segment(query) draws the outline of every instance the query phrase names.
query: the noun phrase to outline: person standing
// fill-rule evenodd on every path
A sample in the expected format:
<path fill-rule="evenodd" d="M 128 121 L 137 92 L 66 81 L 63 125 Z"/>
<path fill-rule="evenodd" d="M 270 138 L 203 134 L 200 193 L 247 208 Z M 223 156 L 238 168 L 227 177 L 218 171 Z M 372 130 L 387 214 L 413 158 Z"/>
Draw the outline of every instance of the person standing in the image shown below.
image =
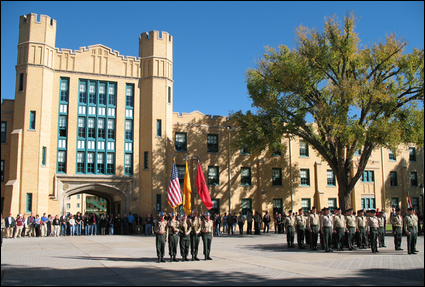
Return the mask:
<path fill-rule="evenodd" d="M 227 217 L 228 230 L 228 234 L 229 236 L 231 232 L 232 236 L 234 232 L 233 229 L 234 217 L 232 215 L 230 211 Z"/>
<path fill-rule="evenodd" d="M 305 236 L 306 218 L 305 219 L 303 212 L 303 208 L 299 209 L 299 215 L 294 219 L 296 220 L 295 223 L 297 235 L 297 240 L 299 250 L 300 249 L 305 249 L 304 240 Z"/>
<path fill-rule="evenodd" d="M 199 261 L 198 256 L 197 258 L 198 252 L 199 242 L 199 238 L 201 231 L 201 224 L 202 224 L 201 220 L 198 216 L 198 212 L 195 208 L 192 212 L 192 215 L 190 221 L 191 229 L 191 233 L 190 237 L 191 241 L 191 249 L 192 261 Z"/>
<path fill-rule="evenodd" d="M 261 216 L 258 211 L 255 212 L 254 221 L 254 225 L 255 233 L 256 235 L 260 235 L 261 226 L 262 220 Z"/>
<path fill-rule="evenodd" d="M 279 215 L 278 212 L 275 212 L 274 217 L 273 215 L 274 222 L 274 224 L 275 234 L 279 233 L 278 232 L 278 221 L 277 223 Z"/>
<path fill-rule="evenodd" d="M 161 211 L 159 215 L 159 220 L 156 221 L 155 228 L 154 228 L 156 236 L 156 247 L 157 255 L 158 259 L 156 263 L 165 262 L 164 258 L 165 250 L 165 244 L 167 241 L 168 227 L 167 229 L 168 223 L 164 218 L 165 214 Z"/>
<path fill-rule="evenodd" d="M 40 228 L 41 220 L 38 214 L 36 214 L 34 221 L 34 226 L 36 237 L 40 237 Z"/>
<path fill-rule="evenodd" d="M 145 220 L 145 235 L 147 236 L 152 234 L 152 225 L 153 221 L 151 217 L 151 214 L 148 214 Z"/>
<path fill-rule="evenodd" d="M 97 235 L 97 226 L 98 220 L 96 214 L 93 212 L 90 218 L 91 230 L 92 231 L 91 235 Z"/>
<path fill-rule="evenodd" d="M 240 235 L 243 235 L 243 229 L 245 222 L 245 217 L 240 213 L 239 212 L 238 221 L 237 219 L 240 233 Z"/>
<path fill-rule="evenodd" d="M 60 217 L 61 231 L 61 236 L 66 236 L 67 232 L 66 233 L 67 229 L 67 217 L 65 212 L 62 213 L 64 214 Z"/>
<path fill-rule="evenodd" d="M 114 235 L 114 228 L 115 220 L 115 216 L 113 213 L 110 217 L 108 225 L 109 227 L 109 235 Z"/>
<path fill-rule="evenodd" d="M 390 220 L 393 228 L 394 242 L 395 250 L 399 251 L 400 250 L 404 250 L 401 248 L 402 238 L 403 218 L 401 217 L 400 212 L 400 208 L 396 207 L 398 208 L 395 209 L 396 213 L 391 215 L 391 219 Z"/>
<path fill-rule="evenodd" d="M 179 222 L 175 217 L 175 213 L 171 213 L 167 224 L 168 232 L 168 244 L 169 248 L 170 262 L 174 262 L 172 261 L 178 262 L 177 258 L 176 260 L 178 242 L 179 230 Z"/>
<path fill-rule="evenodd" d="M 343 251 L 345 234 L 346 228 L 346 223 L 345 216 L 342 215 L 342 212 L 340 208 L 336 208 L 336 214 L 334 217 L 334 233 L 336 233 L 337 252 L 338 251 Z"/>
<path fill-rule="evenodd" d="M 321 222 L 321 231 L 323 235 L 325 252 L 333 252 L 332 249 L 332 236 L 333 222 L 333 218 L 330 213 L 330 209 L 328 208 L 324 208 L 325 213 L 322 217 Z"/>
<path fill-rule="evenodd" d="M 263 218 L 264 224 L 264 229 L 263 233 L 266 233 L 266 229 L 267 229 L 267 233 L 269 233 L 269 228 L 271 220 L 271 218 L 269 214 L 268 215 L 268 211 L 266 211 L 266 213 Z"/>
<path fill-rule="evenodd" d="M 292 210 L 289 210 L 288 214 L 285 219 L 284 224 L 287 234 L 287 240 L 288 248 L 295 248 L 294 242 L 295 232 L 295 227 L 296 221 L 295 223 L 295 218 L 293 215 Z"/>
<path fill-rule="evenodd" d="M 190 261 L 188 260 L 190 241 L 190 234 L 192 230 L 189 221 L 187 220 L 187 216 L 184 212 L 182 215 L 182 219 L 179 223 L 179 225 L 178 229 L 180 233 L 180 253 L 182 257 L 182 261 Z M 219 233 L 219 228 L 218 231 Z"/>
<path fill-rule="evenodd" d="M 221 222 L 221 218 L 219 214 L 216 214 L 215 217 L 216 232 L 217 236 L 220 236 L 220 230 Z"/>
<path fill-rule="evenodd" d="M 370 214 L 369 218 L 367 219 L 368 233 L 370 236 L 370 241 L 371 249 L 373 253 L 379 253 L 378 249 L 378 245 L 377 240 L 378 242 L 378 236 L 379 222 L 377 217 L 376 216 L 376 211 L 372 209 L 373 210 L 369 210 L 369 214 Z"/>
<path fill-rule="evenodd" d="M 349 250 L 355 250 L 354 243 L 354 238 L 356 230 L 356 218 L 353 214 L 353 209 L 348 209 L 346 213 L 345 220 L 346 218 L 346 225 L 348 241 L 348 246 Z"/>
<path fill-rule="evenodd" d="M 408 208 L 408 214 L 404 219 L 404 227 L 406 232 L 407 238 L 408 254 L 415 254 L 419 251 L 416 250 L 416 239 L 415 235 L 417 234 L 417 224 L 416 219 L 413 213 L 413 208 Z"/>
<path fill-rule="evenodd" d="M 15 221 L 16 227 L 16 231 L 14 236 L 15 240 L 17 237 L 20 238 L 21 238 L 23 226 L 24 225 L 23 222 L 24 221 L 21 216 L 21 214 L 19 214 L 16 219 Z"/>
<path fill-rule="evenodd" d="M 223 233 L 227 233 L 228 231 L 227 219 L 227 215 L 225 212 L 223 217 L 222 217 Z"/>
<path fill-rule="evenodd" d="M 205 219 L 204 219 L 201 224 L 202 240 L 203 238 L 204 252 L 205 260 L 212 260 L 211 256 L 210 258 L 211 247 L 213 236 L 213 223 L 210 219 L 210 213 L 206 211 L 205 215 Z"/>
<path fill-rule="evenodd" d="M 81 235 L 82 225 L 82 217 L 80 212 L 77 212 L 77 213 L 75 217 L 75 223 L 76 221 L 75 227 L 76 231 L 76 235 L 80 236 Z"/>
<path fill-rule="evenodd" d="M 29 237 L 35 237 L 34 222 L 35 217 L 34 216 L 32 212 L 28 218 L 27 217 L 26 231 L 26 235 Z"/>
<path fill-rule="evenodd" d="M 14 229 L 16 225 L 15 220 L 15 219 L 10 212 L 9 215 L 6 219 L 5 222 L 6 234 L 6 238 L 13 238 L 14 236 Z"/>
<path fill-rule="evenodd" d="M 282 216 L 283 215 L 279 214 L 277 220 L 278 234 L 281 234 L 282 232 L 282 225 L 283 223 Z"/>
<path fill-rule="evenodd" d="M 249 211 L 249 212 L 246 219 L 247 221 L 247 234 L 252 234 L 252 226 L 253 218 L 252 211 Z"/>
<path fill-rule="evenodd" d="M 68 223 L 70 227 L 70 236 L 74 236 L 75 232 L 75 220 L 73 215 L 72 214 L 68 222 Z"/>
<path fill-rule="evenodd" d="M 385 229 L 386 221 L 384 217 L 384 213 L 381 211 L 379 214 L 378 218 L 379 226 L 378 234 L 379 238 L 378 240 L 379 242 L 379 247 L 386 247 L 385 242 L 385 233 L 386 233 Z"/>
<path fill-rule="evenodd" d="M 135 219 L 134 214 L 133 216 L 131 212 L 129 212 L 128 220 L 128 224 L 129 234 L 132 235 L 134 234 L 134 223 Z"/>
<path fill-rule="evenodd" d="M 5 218 L 4 220 L 2 213 L 1 216 L 1 246 L 2 248 L 3 238 L 3 232 L 5 228 Z"/>
<path fill-rule="evenodd" d="M 318 250 L 317 246 L 320 220 L 319 216 L 318 216 L 316 207 L 313 207 L 311 213 L 308 218 L 307 223 L 310 234 L 311 239 L 310 240 L 310 247 L 313 251 L 317 251 Z"/>
<path fill-rule="evenodd" d="M 87 236 L 91 234 L 91 228 L 90 219 L 90 215 L 86 212 L 83 218 L 84 226 L 84 234 Z"/>
<path fill-rule="evenodd" d="M 57 214 L 54 219 L 52 221 L 53 231 L 53 235 L 54 237 L 58 237 L 60 234 L 60 220 Z"/>
<path fill-rule="evenodd" d="M 42 237 L 46 237 L 47 235 L 47 226 L 48 216 L 47 218 L 46 213 L 43 213 L 43 216 L 41 218 L 41 235 Z"/>
<path fill-rule="evenodd" d="M 366 249 L 367 243 L 366 241 L 367 237 L 366 227 L 367 225 L 367 219 L 364 215 L 364 211 L 363 210 L 359 210 L 358 213 L 358 215 L 356 219 L 356 226 L 358 234 L 359 234 L 358 243 L 360 249 Z"/>

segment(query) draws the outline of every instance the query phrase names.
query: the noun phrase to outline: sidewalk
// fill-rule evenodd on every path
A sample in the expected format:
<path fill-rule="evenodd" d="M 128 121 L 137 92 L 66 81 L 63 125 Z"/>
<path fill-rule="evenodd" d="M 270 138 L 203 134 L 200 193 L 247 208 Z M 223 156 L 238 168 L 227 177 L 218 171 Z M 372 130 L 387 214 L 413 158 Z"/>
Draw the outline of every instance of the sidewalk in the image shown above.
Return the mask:
<path fill-rule="evenodd" d="M 369 250 L 362 250 L 327 253 L 321 251 L 315 252 L 308 250 L 286 249 L 286 235 L 270 233 L 261 236 L 249 235 L 220 236 L 213 239 L 211 256 L 213 261 L 169 262 L 168 250 L 165 263 L 156 263 L 155 236 L 93 236 L 42 238 L 4 239 L 1 255 L 1 285 L 55 285 L 72 286 L 101 285 L 105 286 L 122 285 L 236 285 L 240 286 L 251 285 L 377 285 L 424 285 L 424 236 L 418 237 L 417 249 L 421 252 L 416 255 L 407 255 L 406 237 L 403 237 L 402 247 L 405 251 L 394 251 L 393 236 L 386 236 L 386 248 L 379 248 L 380 254 L 374 254 Z M 199 259 L 203 259 L 203 245 L 201 239 Z"/>

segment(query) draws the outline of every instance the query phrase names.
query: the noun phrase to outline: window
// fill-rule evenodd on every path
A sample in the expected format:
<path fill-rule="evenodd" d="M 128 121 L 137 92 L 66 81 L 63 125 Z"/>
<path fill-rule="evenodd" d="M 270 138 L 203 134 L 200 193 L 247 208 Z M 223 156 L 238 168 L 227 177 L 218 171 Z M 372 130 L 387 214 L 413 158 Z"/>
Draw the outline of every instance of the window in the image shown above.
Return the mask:
<path fill-rule="evenodd" d="M 77 208 L 80 208 L 80 204 L 78 202 L 76 205 Z"/>
<path fill-rule="evenodd" d="M 144 153 L 144 169 L 148 169 L 148 165 L 149 167 L 148 162 L 149 164 L 148 157 L 148 153 L 146 150 Z"/>
<path fill-rule="evenodd" d="M 72 199 L 71 198 L 69 195 L 67 198 L 68 201 Z"/>
<path fill-rule="evenodd" d="M 78 137 L 84 138 L 85 136 L 85 118 L 83 117 L 79 117 L 78 120 Z"/>
<path fill-rule="evenodd" d="M 25 74 L 21 73 L 19 75 L 19 90 L 17 91 L 23 91 L 24 79 L 24 75 Z"/>
<path fill-rule="evenodd" d="M 311 200 L 312 199 L 308 198 L 309 199 L 303 198 L 301 204 L 302 204 L 302 208 L 304 212 L 309 212 L 311 209 Z"/>
<path fill-rule="evenodd" d="M 397 183 L 397 172 L 393 171 L 391 171 L 390 174 L 390 186 L 395 186 L 399 185 Z"/>
<path fill-rule="evenodd" d="M 409 147 L 409 161 L 414 162 L 416 161 L 416 151 L 415 147 Z"/>
<path fill-rule="evenodd" d="M 78 201 L 80 199 L 80 195 L 78 193 L 77 198 Z"/>
<path fill-rule="evenodd" d="M 6 141 L 6 134 L 7 126 L 7 122 L 3 121 L 1 123 L 1 143 L 5 143 Z"/>
<path fill-rule="evenodd" d="M 5 165 L 5 161 L 3 160 L 1 160 L 1 172 L 0 176 L 1 178 L 1 182 L 4 182 L 4 175 Z"/>
<path fill-rule="evenodd" d="M 210 152 L 218 152 L 218 135 L 209 134 L 208 136 L 207 134 L 207 151 Z"/>
<path fill-rule="evenodd" d="M 242 199 L 241 204 L 242 214 L 243 216 L 247 216 L 252 210 L 252 199 Z"/>
<path fill-rule="evenodd" d="M 102 174 L 106 173 L 105 172 L 104 167 L 104 153 L 98 153 L 97 156 L 97 173 Z"/>
<path fill-rule="evenodd" d="M 66 173 L 66 152 L 64 151 L 58 151 L 58 160 L 57 158 L 58 164 L 57 169 L 58 173 Z"/>
<path fill-rule="evenodd" d="M 107 174 L 114 174 L 114 154 L 112 153 L 108 153 L 107 156 Z"/>
<path fill-rule="evenodd" d="M 411 198 L 412 202 L 412 205 L 413 209 L 418 211 L 419 214 L 419 198 L 417 197 L 413 197 Z"/>
<path fill-rule="evenodd" d="M 99 87 L 99 105 L 106 105 L 106 101 L 105 86 L 106 85 L 102 84 Z"/>
<path fill-rule="evenodd" d="M 124 173 L 127 175 L 132 175 L 132 154 L 125 154 L 124 165 Z"/>
<path fill-rule="evenodd" d="M 250 186 L 251 184 L 251 168 L 247 168 L 243 167 L 241 169 L 241 185 Z"/>
<path fill-rule="evenodd" d="M 30 120 L 29 129 L 31 130 L 35 130 L 36 116 L 36 111 L 30 111 Z"/>
<path fill-rule="evenodd" d="M 418 181 L 417 172 L 411 172 L 411 186 L 414 187 L 418 186 Z"/>
<path fill-rule="evenodd" d="M 98 129 L 98 138 L 103 139 L 105 139 L 105 119 L 101 118 L 98 118 L 98 123 L 97 121 Z"/>
<path fill-rule="evenodd" d="M 171 87 L 168 87 L 168 103 L 171 103 Z"/>
<path fill-rule="evenodd" d="M 273 199 L 273 215 L 277 212 L 278 214 L 282 214 L 283 212 L 283 208 L 282 199 Z"/>
<path fill-rule="evenodd" d="M 217 166 L 209 166 L 208 169 L 208 185 L 219 185 L 219 167 Z"/>
<path fill-rule="evenodd" d="M 391 207 L 394 208 L 399 208 L 399 199 L 398 197 L 396 198 L 392 198 L 391 201 Z"/>
<path fill-rule="evenodd" d="M 125 123 L 125 139 L 128 140 L 132 140 L 133 133 L 132 120 L 126 120 Z"/>
<path fill-rule="evenodd" d="M 59 137 L 66 137 L 67 135 L 67 116 L 60 116 L 59 119 Z"/>
<path fill-rule="evenodd" d="M 90 84 L 89 93 L 89 104 L 96 104 L 96 85 L 94 84 Z"/>
<path fill-rule="evenodd" d="M 79 103 L 85 104 L 87 102 L 86 93 L 86 83 L 84 82 L 80 82 L 79 91 Z"/>
<path fill-rule="evenodd" d="M 337 207 L 337 199 L 335 198 L 329 198 L 328 201 L 328 207 L 330 210 L 332 214 L 333 210 Z"/>
<path fill-rule="evenodd" d="M 162 135 L 162 121 L 161 119 L 157 119 L 157 125 L 156 132 L 157 130 L 156 135 L 157 137 L 161 137 Z"/>
<path fill-rule="evenodd" d="M 275 186 L 282 186 L 282 169 L 280 168 L 273 168 L 272 171 L 272 185 Z"/>
<path fill-rule="evenodd" d="M 361 178 L 361 182 L 374 182 L 374 171 L 369 171 L 365 170 L 362 175 Z"/>
<path fill-rule="evenodd" d="M 300 141 L 299 148 L 300 146 L 300 156 L 303 157 L 308 157 L 309 155 L 308 143 L 304 141 Z"/>
<path fill-rule="evenodd" d="M 212 201 L 213 207 L 209 210 L 210 214 L 219 214 L 220 212 L 220 204 L 219 199 L 212 199 Z"/>
<path fill-rule="evenodd" d="M 67 203 L 67 209 L 69 210 L 71 208 L 71 204 L 69 203 Z"/>
<path fill-rule="evenodd" d="M 309 169 L 302 169 L 300 170 L 301 184 L 303 186 L 310 186 L 310 182 Z"/>
<path fill-rule="evenodd" d="M 366 209 L 366 210 L 370 209 L 374 209 L 375 207 L 375 198 L 370 198 L 364 197 L 360 199 L 362 200 L 361 201 L 362 209 Z"/>
<path fill-rule="evenodd" d="M 330 186 L 336 186 L 336 179 L 334 174 L 332 170 L 327 170 L 327 185 Z"/>
<path fill-rule="evenodd" d="M 131 86 L 127 86 L 126 89 L 126 106 L 129 107 L 133 107 L 134 104 L 133 103 L 134 99 L 133 94 L 133 87 Z"/>
<path fill-rule="evenodd" d="M 32 211 L 32 200 L 33 202 L 32 198 L 33 194 L 31 193 L 27 193 L 26 196 L 26 213 L 31 213 Z"/>
<path fill-rule="evenodd" d="M 272 156 L 281 156 L 281 151 L 276 149 L 272 154 Z"/>
<path fill-rule="evenodd" d="M 177 132 L 175 134 L 175 151 L 187 151 L 187 133 Z"/>
<path fill-rule="evenodd" d="M 68 80 L 66 79 L 61 78 L 60 87 L 60 101 L 63 102 L 68 102 Z"/>
<path fill-rule="evenodd" d="M 108 135 L 108 139 L 115 139 L 115 123 L 113 119 L 108 119 L 108 132 L 107 130 Z"/>
<path fill-rule="evenodd" d="M 84 152 L 77 152 L 77 172 L 80 173 L 84 173 L 85 171 L 85 169 Z"/>
<path fill-rule="evenodd" d="M 389 150 L 389 160 L 392 161 L 396 161 L 396 154 L 391 150 Z"/>
<path fill-rule="evenodd" d="M 94 160 L 95 162 L 94 156 L 95 158 L 95 154 L 94 152 L 90 152 L 88 153 L 87 154 L 87 173 L 95 173 L 95 169 L 94 168 L 95 164 Z"/>
<path fill-rule="evenodd" d="M 42 166 L 45 166 L 46 164 L 47 149 L 48 148 L 43 146 L 42 149 Z"/>
<path fill-rule="evenodd" d="M 156 197 L 156 212 L 161 212 L 162 207 L 161 206 L 161 194 L 157 194 Z"/>
<path fill-rule="evenodd" d="M 186 170 L 184 165 L 176 165 L 177 173 L 178 173 L 179 183 L 182 190 L 183 190 L 184 181 L 185 173 Z"/>
<path fill-rule="evenodd" d="M 243 155 L 250 155 L 250 152 L 247 146 L 246 146 L 241 150 L 240 154 Z"/>
<path fill-rule="evenodd" d="M 109 87 L 108 100 L 108 104 L 114 106 L 115 106 L 116 103 L 115 98 L 115 86 L 111 85 L 113 86 L 110 85 Z"/>
<path fill-rule="evenodd" d="M 95 119 L 93 118 L 88 118 L 88 137 L 91 138 L 95 138 Z"/>

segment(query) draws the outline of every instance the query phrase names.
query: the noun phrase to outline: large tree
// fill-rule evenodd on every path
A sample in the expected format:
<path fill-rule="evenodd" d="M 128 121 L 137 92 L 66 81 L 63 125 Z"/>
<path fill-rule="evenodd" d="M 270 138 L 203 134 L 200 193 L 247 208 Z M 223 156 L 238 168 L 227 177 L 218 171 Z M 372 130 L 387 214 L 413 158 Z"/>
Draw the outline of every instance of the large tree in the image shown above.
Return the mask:
<path fill-rule="evenodd" d="M 267 148 L 273 150 L 279 147 L 283 137 L 288 135 L 300 137 L 316 150 L 331 167 L 337 179 L 340 208 L 345 209 L 351 206 L 351 192 L 364 171 L 373 150 L 384 147 L 395 151 L 400 144 L 416 143 L 423 146 L 424 138 L 424 113 L 423 109 L 424 89 L 424 50 L 415 50 L 408 54 L 404 52 L 407 42 L 393 34 L 386 36 L 386 40 L 375 44 L 371 47 L 361 46 L 355 28 L 357 19 L 353 13 L 348 13 L 342 25 L 335 16 L 326 19 L 323 32 L 301 26 L 296 31 L 296 48 L 291 49 L 283 45 L 277 50 L 266 46 L 267 52 L 254 69 L 248 69 L 246 76 L 249 95 L 253 102 L 252 106 L 256 108 L 255 112 L 236 112 L 231 115 L 238 125 L 239 147 L 248 146 L 251 152 L 258 154 Z M 361 154 L 357 170 L 352 169 L 354 153 L 361 148 Z M 309 118 L 315 121 L 309 124 Z"/>

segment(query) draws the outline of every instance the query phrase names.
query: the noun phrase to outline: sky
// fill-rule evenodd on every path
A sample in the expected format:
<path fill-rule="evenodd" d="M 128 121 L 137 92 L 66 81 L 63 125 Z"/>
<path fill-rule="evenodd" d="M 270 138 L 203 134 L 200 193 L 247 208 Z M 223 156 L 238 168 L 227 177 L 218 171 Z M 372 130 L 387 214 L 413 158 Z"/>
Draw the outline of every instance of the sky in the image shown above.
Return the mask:
<path fill-rule="evenodd" d="M 56 47 L 77 50 L 81 47 L 102 44 L 127 56 L 138 56 L 138 39 L 141 33 L 153 30 L 165 31 L 173 35 L 174 112 L 187 113 L 197 110 L 205 114 L 227 116 L 229 112 L 241 110 L 245 112 L 252 108 L 245 82 L 245 73 L 248 68 L 255 68 L 258 61 L 263 55 L 267 46 L 276 48 L 280 45 L 286 45 L 291 48 L 295 47 L 295 29 L 300 25 L 323 30 L 325 18 L 335 15 L 342 21 L 347 12 L 354 11 L 359 20 L 356 30 L 363 46 L 371 46 L 375 42 L 384 41 L 386 36 L 393 32 L 409 42 L 405 52 L 410 53 L 415 48 L 424 49 L 424 1 L 376 2 L 365 1 L 341 2 L 269 2 L 265 1 L 257 2 L 131 2 L 97 2 L 79 1 L 73 2 L 1 1 L 1 99 L 13 99 L 14 95 L 19 27 L 19 16 L 31 13 L 48 15 L 57 21 Z"/>

